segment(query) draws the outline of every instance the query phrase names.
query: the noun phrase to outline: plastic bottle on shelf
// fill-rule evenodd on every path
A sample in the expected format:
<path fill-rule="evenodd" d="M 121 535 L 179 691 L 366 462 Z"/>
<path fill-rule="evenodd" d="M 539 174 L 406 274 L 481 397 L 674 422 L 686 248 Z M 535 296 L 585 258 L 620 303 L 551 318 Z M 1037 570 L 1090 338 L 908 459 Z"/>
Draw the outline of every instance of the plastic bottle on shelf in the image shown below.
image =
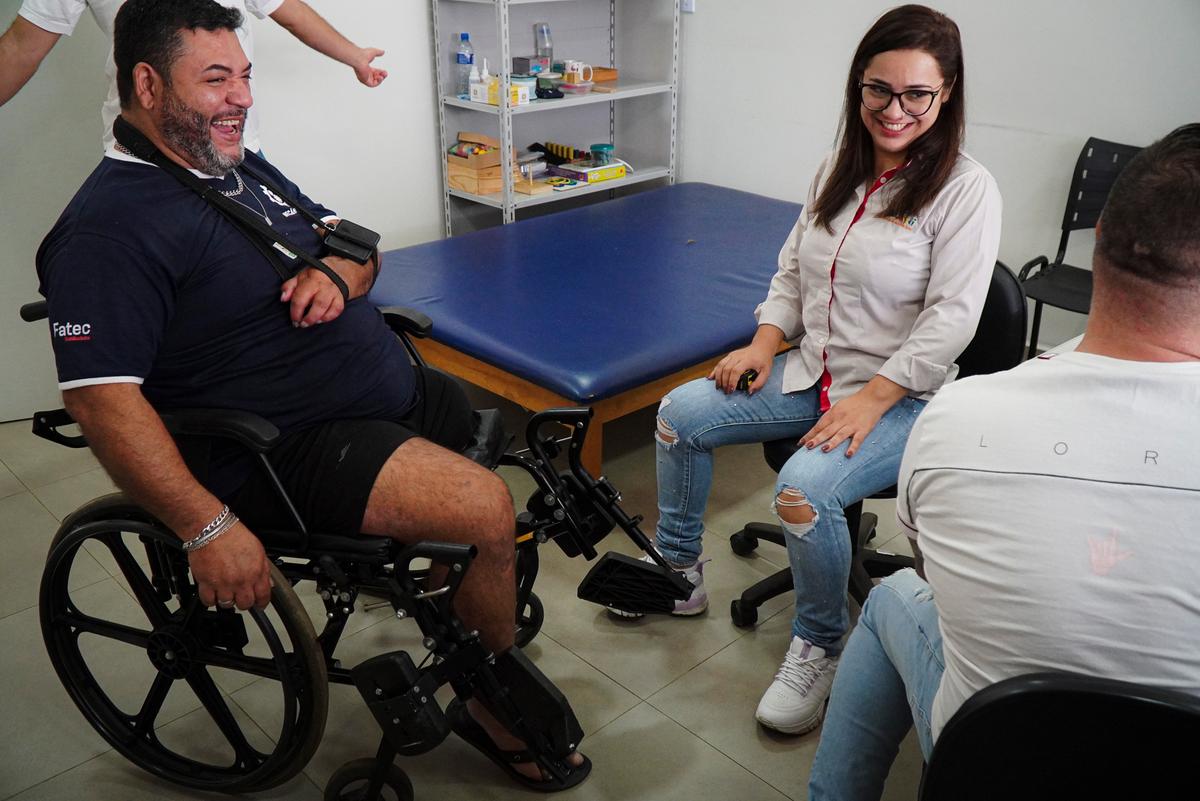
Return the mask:
<path fill-rule="evenodd" d="M 481 74 L 475 64 L 472 64 L 469 76 L 469 100 L 477 102 L 486 102 L 486 81 Z M 486 59 L 485 57 L 483 75 L 486 75 Z"/>
<path fill-rule="evenodd" d="M 468 33 L 464 32 L 460 34 L 460 43 L 455 55 L 456 71 L 455 94 L 462 99 L 468 99 L 470 90 L 470 73 L 474 63 L 474 50 L 470 42 Z"/>
<path fill-rule="evenodd" d="M 534 24 L 535 54 L 539 57 L 544 57 L 549 61 L 545 71 L 552 71 L 553 67 L 553 47 L 549 24 L 545 22 L 539 22 Z"/>

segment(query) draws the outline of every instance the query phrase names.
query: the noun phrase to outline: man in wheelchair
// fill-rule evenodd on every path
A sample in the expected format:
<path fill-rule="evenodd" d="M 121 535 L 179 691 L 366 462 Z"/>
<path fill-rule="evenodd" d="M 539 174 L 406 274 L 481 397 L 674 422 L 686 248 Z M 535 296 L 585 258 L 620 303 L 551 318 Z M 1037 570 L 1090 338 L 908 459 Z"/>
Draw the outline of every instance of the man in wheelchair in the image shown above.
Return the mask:
<path fill-rule="evenodd" d="M 455 595 L 454 612 L 490 653 L 500 656 L 514 646 L 514 506 L 505 485 L 492 471 L 458 454 L 472 436 L 472 414 L 462 390 L 447 377 L 411 364 L 405 349 L 366 297 L 381 267 L 376 234 L 345 222 L 309 198 L 266 160 L 242 149 L 242 125 L 251 102 L 249 65 L 234 34 L 241 15 L 210 0 L 129 0 L 116 18 L 114 47 L 122 114 L 115 128 L 117 141 L 71 201 L 39 250 L 36 263 L 49 314 L 63 402 L 105 468 L 125 493 L 180 537 L 203 605 L 246 610 L 265 607 L 271 596 L 271 562 L 254 530 L 291 526 L 296 514 L 313 530 L 334 535 L 387 537 L 402 543 L 433 541 L 471 545 L 478 551 Z M 180 407 L 248 410 L 266 419 L 282 432 L 269 458 L 294 512 L 247 452 L 220 440 L 192 443 L 181 452 L 158 413 Z M 540 789 L 562 789 L 584 779 L 591 764 L 576 752 L 562 756 L 563 776 L 549 776 L 536 760 L 502 756 L 526 747 L 474 697 L 460 707 L 456 728 L 496 761 L 510 761 L 509 773 Z"/>

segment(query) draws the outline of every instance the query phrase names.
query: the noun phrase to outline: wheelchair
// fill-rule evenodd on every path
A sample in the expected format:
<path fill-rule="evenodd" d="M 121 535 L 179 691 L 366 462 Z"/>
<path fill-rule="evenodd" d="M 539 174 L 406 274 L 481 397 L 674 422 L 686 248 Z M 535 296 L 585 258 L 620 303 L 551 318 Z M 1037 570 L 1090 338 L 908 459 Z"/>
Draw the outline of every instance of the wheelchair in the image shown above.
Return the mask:
<path fill-rule="evenodd" d="M 500 655 L 489 653 L 453 611 L 454 598 L 476 552 L 473 546 L 428 542 L 406 545 L 386 538 L 337 536 L 308 529 L 275 474 L 268 457 L 280 431 L 259 416 L 224 410 L 170 410 L 160 416 L 176 439 L 198 436 L 233 440 L 253 453 L 295 522 L 288 530 L 255 530 L 272 562 L 271 603 L 263 610 L 210 609 L 201 604 L 180 540 L 163 524 L 119 492 L 95 499 L 66 517 L 51 543 L 39 593 L 40 622 L 49 658 L 62 684 L 89 724 L 126 759 L 165 781 L 198 790 L 237 793 L 260 791 L 285 783 L 304 768 L 322 741 L 331 683 L 355 686 L 383 732 L 375 757 L 350 761 L 335 772 L 324 790 L 325 801 L 411 801 L 414 788 L 395 758 L 429 752 L 449 736 L 452 722 L 433 694 L 447 683 L 458 699 L 481 698 L 501 723 L 526 742 L 543 774 L 564 783 L 574 770 L 567 761 L 582 740 L 582 730 L 566 699 L 517 646 Z M 579 586 L 579 598 L 632 612 L 665 613 L 691 593 L 691 584 L 662 560 L 632 517 L 620 508 L 620 495 L 605 477 L 593 478 L 579 462 L 592 411 L 575 407 L 535 413 L 525 429 L 526 449 L 509 452 L 496 410 L 477 412 L 474 439 L 464 454 L 487 467 L 513 465 L 529 473 L 537 487 L 516 520 L 517 603 L 514 620 L 518 647 L 529 644 L 540 630 L 546 612 L 533 590 L 538 570 L 538 547 L 551 540 L 569 556 L 597 557 L 596 544 L 619 526 L 655 563 L 611 552 L 599 559 Z M 403 649 L 381 654 L 348 668 L 334 655 L 349 618 L 357 607 L 389 607 L 396 619 L 416 621 L 426 653 L 419 662 Z M 133 605 L 115 611 L 96 601 L 75 573 L 89 558 L 114 564 Z M 163 723 L 181 716 L 173 687 L 182 682 L 200 703 L 183 713 L 207 716 L 220 737 L 213 743 L 180 742 Z M 146 651 L 149 688 L 129 676 L 101 676 L 105 662 L 122 644 Z M 67 447 L 86 447 L 83 436 L 65 431 L 74 421 L 61 409 L 35 414 L 32 433 Z M 271 709 L 250 723 L 225 698 L 255 681 L 271 688 Z M 416 362 L 421 358 L 409 338 L 428 335 L 429 318 L 406 310 L 380 310 Z M 324 608 L 326 621 L 318 634 L 296 590 L 309 582 Z M 20 315 L 30 321 L 46 317 L 45 302 L 24 305 Z M 435 564 L 445 569 L 440 586 L 430 586 Z M 263 719 L 276 721 L 271 732 L 259 727 Z M 566 467 L 555 466 L 565 451 Z"/>

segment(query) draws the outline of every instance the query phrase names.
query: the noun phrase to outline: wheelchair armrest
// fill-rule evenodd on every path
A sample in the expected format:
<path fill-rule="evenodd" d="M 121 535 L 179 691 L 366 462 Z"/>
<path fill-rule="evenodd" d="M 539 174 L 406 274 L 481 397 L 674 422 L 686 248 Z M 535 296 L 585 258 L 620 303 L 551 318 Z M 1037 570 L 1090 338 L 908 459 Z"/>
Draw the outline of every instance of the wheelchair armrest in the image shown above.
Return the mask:
<path fill-rule="evenodd" d="M 176 409 L 159 412 L 167 431 L 176 436 L 201 436 L 231 439 L 258 453 L 269 451 L 274 446 L 280 435 L 278 428 L 267 420 L 253 413 L 238 410 L 216 409 Z"/>
<path fill-rule="evenodd" d="M 27 322 L 33 322 L 39 320 L 46 319 L 48 315 L 47 303 L 44 299 L 22 305 L 20 308 L 20 315 L 23 320 Z"/>
<path fill-rule="evenodd" d="M 1049 264 L 1048 256 L 1042 255 L 1027 262 L 1021 269 L 1018 275 L 1018 280 L 1022 282 L 1026 280 L 1032 270 L 1036 267 L 1041 268 L 1046 268 Z"/>
<path fill-rule="evenodd" d="M 386 322 L 393 331 L 399 335 L 406 335 L 418 338 L 428 338 L 433 325 L 431 318 L 424 314 L 411 308 L 397 306 L 379 307 Z"/>

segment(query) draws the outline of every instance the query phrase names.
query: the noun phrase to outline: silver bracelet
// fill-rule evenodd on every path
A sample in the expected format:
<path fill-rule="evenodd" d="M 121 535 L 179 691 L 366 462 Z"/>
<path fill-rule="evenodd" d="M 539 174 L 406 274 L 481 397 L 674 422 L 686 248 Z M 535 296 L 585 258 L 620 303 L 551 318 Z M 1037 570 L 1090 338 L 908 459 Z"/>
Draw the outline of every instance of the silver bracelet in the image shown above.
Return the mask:
<path fill-rule="evenodd" d="M 207 545 L 234 526 L 239 520 L 226 504 L 220 513 L 194 538 L 183 543 L 182 547 L 185 552 L 192 552 Z"/>

